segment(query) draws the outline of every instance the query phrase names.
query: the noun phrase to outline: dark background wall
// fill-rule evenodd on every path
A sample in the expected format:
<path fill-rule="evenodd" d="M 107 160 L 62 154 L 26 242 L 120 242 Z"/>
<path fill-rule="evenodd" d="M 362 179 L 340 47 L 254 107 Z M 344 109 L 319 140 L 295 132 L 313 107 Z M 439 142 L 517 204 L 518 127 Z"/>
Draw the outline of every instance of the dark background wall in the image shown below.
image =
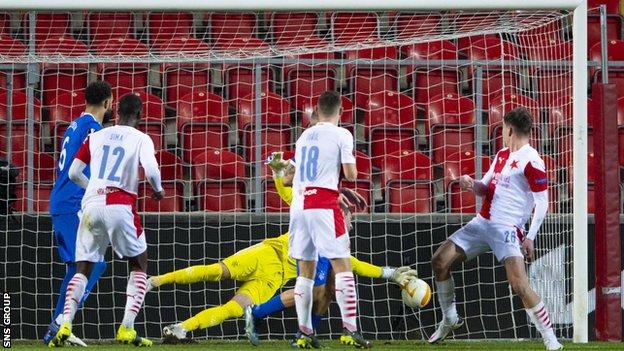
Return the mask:
<path fill-rule="evenodd" d="M 59 262 L 51 233 L 51 222 L 48 216 L 20 216 L 10 219 L 0 218 L 0 275 L 2 290 L 11 293 L 13 336 L 17 338 L 32 339 L 41 337 L 50 321 L 52 308 L 65 268 Z M 244 215 L 210 216 L 186 213 L 181 215 L 143 215 L 143 222 L 147 233 L 149 262 L 148 275 L 163 273 L 190 265 L 212 263 L 269 236 L 275 236 L 287 230 L 287 218 L 283 216 Z M 457 266 L 454 274 L 459 312 L 468 322 L 455 336 L 470 338 L 499 338 L 536 337 L 535 329 L 531 328 L 518 298 L 511 295 L 501 267 L 489 253 L 461 266 Z M 396 218 L 382 221 L 375 217 L 366 216 L 357 218 L 352 240 L 352 250 L 358 258 L 379 265 L 416 265 L 420 276 L 433 286 L 431 270 L 429 262 L 435 249 L 469 217 L 427 216 Z M 436 301 L 420 311 L 414 311 L 400 303 L 400 288 L 380 280 L 358 278 L 360 323 L 363 331 L 371 338 L 418 338 L 430 335 L 441 316 Z M 152 337 L 159 337 L 162 326 L 185 319 L 207 307 L 223 303 L 233 296 L 236 286 L 234 282 L 210 282 L 186 286 L 166 287 L 148 294 L 144 308 L 137 320 L 138 331 Z M 90 339 L 111 338 L 123 315 L 127 270 L 125 262 L 115 259 L 76 319 L 76 334 Z M 557 277 L 567 304 L 571 304 L 571 227 L 565 222 L 550 220 L 545 225 L 545 233 L 539 234 L 538 256 L 542 257 L 553 249 L 558 249 L 564 255 L 563 276 Z M 258 329 L 276 338 L 288 336 L 296 330 L 294 309 L 271 319 Z M 222 326 L 195 333 L 195 336 L 236 337 L 242 334 L 242 320 L 225 322 Z M 325 320 L 318 331 L 322 334 L 341 332 L 337 306 L 332 304 L 329 321 Z M 558 334 L 570 338 L 573 330 L 566 320 L 562 318 L 556 326 Z M 593 241 L 590 233 L 590 267 L 589 286 L 593 289 Z M 111 262 L 110 249 L 107 258 Z"/>

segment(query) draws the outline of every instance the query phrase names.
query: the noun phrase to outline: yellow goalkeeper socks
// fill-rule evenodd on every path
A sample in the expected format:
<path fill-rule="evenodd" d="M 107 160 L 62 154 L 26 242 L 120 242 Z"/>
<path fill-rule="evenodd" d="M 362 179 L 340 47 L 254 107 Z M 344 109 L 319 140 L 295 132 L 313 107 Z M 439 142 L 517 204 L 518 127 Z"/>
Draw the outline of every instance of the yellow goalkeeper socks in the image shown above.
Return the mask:
<path fill-rule="evenodd" d="M 243 314 L 243 308 L 235 301 L 232 300 L 223 305 L 209 308 L 188 319 L 182 323 L 182 327 L 187 331 L 192 331 L 198 329 L 208 328 L 219 324 L 228 319 L 241 317 Z"/>
<path fill-rule="evenodd" d="M 152 278 L 152 284 L 157 287 L 174 283 L 179 284 L 188 284 L 205 281 L 220 281 L 223 271 L 221 266 L 218 262 L 213 264 L 205 265 L 193 266 L 161 275 Z"/>

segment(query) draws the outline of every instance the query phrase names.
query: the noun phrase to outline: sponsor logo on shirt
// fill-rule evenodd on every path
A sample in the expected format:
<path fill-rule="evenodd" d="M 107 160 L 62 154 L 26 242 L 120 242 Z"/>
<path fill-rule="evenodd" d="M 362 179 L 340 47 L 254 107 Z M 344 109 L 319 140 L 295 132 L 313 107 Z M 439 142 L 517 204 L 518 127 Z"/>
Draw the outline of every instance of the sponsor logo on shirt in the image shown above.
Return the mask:
<path fill-rule="evenodd" d="M 317 189 L 309 189 L 311 190 L 307 190 L 304 192 L 304 196 L 315 195 L 317 194 Z"/>

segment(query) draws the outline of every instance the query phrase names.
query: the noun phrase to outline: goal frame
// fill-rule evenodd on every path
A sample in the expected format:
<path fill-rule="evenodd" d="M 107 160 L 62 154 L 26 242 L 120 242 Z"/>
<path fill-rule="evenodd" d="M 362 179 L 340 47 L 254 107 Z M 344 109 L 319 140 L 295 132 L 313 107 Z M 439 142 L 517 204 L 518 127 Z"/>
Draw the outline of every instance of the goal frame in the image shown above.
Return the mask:
<path fill-rule="evenodd" d="M 135 0 L 131 2 L 124 0 L 83 0 L 78 2 L 70 0 L 24 0 L 18 1 L 0 0 L 0 8 L 7 11 L 30 11 L 34 10 L 63 11 L 81 10 L 87 8 L 93 11 L 249 11 L 257 10 L 266 11 L 301 11 L 305 10 L 332 11 L 367 11 L 466 10 L 573 10 L 573 24 L 572 28 L 573 40 L 573 152 L 573 212 L 572 216 L 573 232 L 573 277 L 582 277 L 573 281 L 573 341 L 579 343 L 588 343 L 588 275 L 587 155 L 588 139 L 587 108 L 587 78 L 587 0 L 553 0 L 549 1 L 537 0 L 461 0 L 432 2 L 428 0 L 334 0 L 330 1 L 312 0 L 249 0 L 238 3 L 225 2 L 218 0 L 198 0 L 179 2 L 173 2 L 166 0 Z"/>

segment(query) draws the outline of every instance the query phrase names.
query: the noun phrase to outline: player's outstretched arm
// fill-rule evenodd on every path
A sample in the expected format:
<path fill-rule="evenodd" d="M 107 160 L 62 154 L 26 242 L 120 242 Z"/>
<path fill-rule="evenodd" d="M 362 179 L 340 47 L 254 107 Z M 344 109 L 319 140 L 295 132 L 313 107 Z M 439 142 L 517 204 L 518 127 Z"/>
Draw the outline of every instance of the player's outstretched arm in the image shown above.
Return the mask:
<path fill-rule="evenodd" d="M 405 266 L 397 268 L 393 267 L 380 267 L 367 262 L 361 261 L 351 255 L 350 261 L 353 268 L 353 271 L 356 275 L 365 277 L 386 279 L 402 286 L 410 279 L 417 276 L 417 271 L 409 267 Z"/>
<path fill-rule="evenodd" d="M 88 185 L 89 179 L 85 176 L 83 172 L 87 165 L 82 160 L 75 158 L 70 167 L 69 172 L 69 176 L 70 180 L 71 180 L 82 188 L 86 189 Z"/>

